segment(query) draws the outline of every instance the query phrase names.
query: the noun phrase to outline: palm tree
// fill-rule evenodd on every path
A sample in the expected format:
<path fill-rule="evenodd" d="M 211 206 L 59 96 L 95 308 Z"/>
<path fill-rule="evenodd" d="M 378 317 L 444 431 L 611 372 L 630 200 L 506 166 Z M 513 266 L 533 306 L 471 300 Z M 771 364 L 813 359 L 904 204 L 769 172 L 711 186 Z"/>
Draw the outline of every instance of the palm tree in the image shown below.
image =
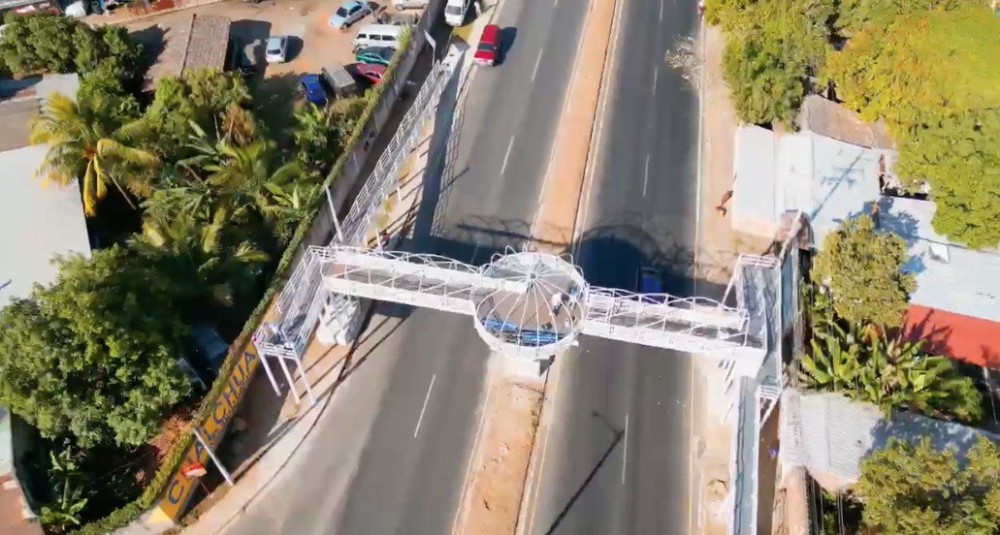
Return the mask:
<path fill-rule="evenodd" d="M 148 253 L 167 252 L 174 272 L 179 275 L 178 280 L 193 282 L 196 286 L 187 288 L 188 294 L 209 295 L 219 304 L 232 306 L 235 296 L 250 290 L 259 271 L 259 266 L 269 260 L 269 256 L 250 241 L 244 238 L 238 230 L 231 226 L 229 212 L 223 207 L 218 207 L 213 212 L 210 220 L 206 222 L 184 217 L 170 217 L 153 210 L 147 211 L 143 226 L 143 231 L 134 242 L 135 247 Z"/>
<path fill-rule="evenodd" d="M 76 180 L 82 180 L 82 193 L 85 211 L 88 216 L 96 215 L 96 204 L 107 195 L 109 184 L 113 184 L 133 208 L 128 192 L 137 197 L 146 197 L 152 192 L 151 183 L 152 171 L 161 163 L 155 155 L 133 145 L 146 129 L 140 121 L 122 122 L 111 100 L 102 94 L 80 95 L 80 101 L 76 102 L 63 95 L 56 94 L 48 97 L 41 113 L 32 123 L 30 142 L 34 144 L 49 144 L 49 149 L 38 173 L 64 187 Z"/>

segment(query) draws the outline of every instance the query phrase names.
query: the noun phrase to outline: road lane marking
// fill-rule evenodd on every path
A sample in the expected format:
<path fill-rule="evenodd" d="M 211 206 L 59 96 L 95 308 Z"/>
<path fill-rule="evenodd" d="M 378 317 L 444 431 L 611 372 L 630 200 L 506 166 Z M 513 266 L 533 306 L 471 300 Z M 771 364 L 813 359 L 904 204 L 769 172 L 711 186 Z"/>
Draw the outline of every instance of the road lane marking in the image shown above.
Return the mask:
<path fill-rule="evenodd" d="M 540 50 L 534 66 L 533 71 L 531 78 L 532 81 L 534 81 L 536 77 L 540 65 L 540 61 L 542 56 L 542 50 Z"/>
<path fill-rule="evenodd" d="M 656 93 L 658 78 L 658 64 L 654 69 L 654 73 L 652 89 L 652 93 L 655 97 Z"/>
<path fill-rule="evenodd" d="M 647 153 L 645 161 L 645 168 L 643 188 L 643 199 L 646 195 L 649 175 L 649 165 L 650 157 Z"/>
<path fill-rule="evenodd" d="M 574 226 L 574 233 L 578 233 L 573 242 L 571 249 L 571 258 L 577 258 L 583 235 L 583 229 L 587 223 L 588 219 L 591 195 L 594 183 L 594 168 L 599 158 L 601 150 L 609 89 L 615 76 L 615 66 L 617 58 L 617 46 L 620 34 L 621 9 L 626 0 L 618 0 L 612 24 L 613 33 L 608 63 L 605 67 L 607 74 L 602 81 L 602 86 L 600 90 L 600 109 L 597 119 L 597 125 L 591 148 L 591 155 L 588 159 L 588 166 L 585 172 L 586 195 L 578 209 L 577 220 Z"/>
<path fill-rule="evenodd" d="M 511 152 L 514 140 L 514 136 L 512 136 L 509 142 L 503 162 L 501 172 L 502 176 L 505 172 Z"/>
<path fill-rule="evenodd" d="M 664 1 L 666 0 L 661 0 L 660 2 L 659 15 L 659 21 L 661 22 L 663 21 L 664 5 Z"/>
<path fill-rule="evenodd" d="M 621 478 L 622 485 L 624 485 L 625 481 L 627 462 L 628 438 L 629 414 L 627 413 L 625 417 L 624 443 L 623 454 L 623 460 Z"/>
<path fill-rule="evenodd" d="M 413 436 L 416 438 L 418 434 L 429 400 L 436 378 L 436 374 L 433 374 L 430 383 L 415 429 Z"/>

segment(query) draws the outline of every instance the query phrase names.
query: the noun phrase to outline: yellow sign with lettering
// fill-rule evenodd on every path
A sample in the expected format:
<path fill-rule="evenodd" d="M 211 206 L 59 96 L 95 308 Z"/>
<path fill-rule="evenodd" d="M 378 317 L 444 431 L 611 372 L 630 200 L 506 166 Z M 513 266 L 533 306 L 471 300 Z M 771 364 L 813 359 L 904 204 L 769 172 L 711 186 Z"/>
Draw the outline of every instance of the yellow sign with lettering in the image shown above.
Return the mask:
<path fill-rule="evenodd" d="M 259 364 L 259 357 L 253 344 L 249 343 L 244 349 L 225 386 L 215 403 L 209 418 L 198 429 L 208 446 L 214 451 L 222 440 L 229 423 Z M 151 514 L 149 521 L 154 524 L 165 522 L 173 522 L 180 518 L 197 484 L 196 478 L 187 478 L 180 469 L 175 474 L 163 496 Z M 180 468 L 197 463 L 209 466 L 210 460 L 208 453 L 200 442 L 196 440 L 186 454 Z"/>

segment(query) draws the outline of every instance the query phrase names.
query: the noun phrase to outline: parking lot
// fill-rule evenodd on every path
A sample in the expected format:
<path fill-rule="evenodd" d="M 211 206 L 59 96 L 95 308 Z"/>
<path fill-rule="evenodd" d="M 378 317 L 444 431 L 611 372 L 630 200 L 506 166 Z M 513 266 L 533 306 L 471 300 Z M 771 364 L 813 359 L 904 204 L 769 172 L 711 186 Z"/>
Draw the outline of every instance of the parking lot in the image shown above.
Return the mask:
<path fill-rule="evenodd" d="M 291 0 L 267 1 L 256 4 L 239 0 L 221 2 L 173 12 L 125 24 L 130 33 L 150 50 L 162 49 L 162 43 L 171 38 L 172 29 L 181 24 L 189 24 L 191 13 L 223 16 L 231 19 L 230 36 L 249 44 L 258 38 L 263 42 L 272 36 L 289 36 L 288 59 L 287 63 L 267 65 L 263 60 L 263 46 L 260 51 L 260 68 L 252 83 L 257 106 L 270 127 L 282 130 L 291 125 L 293 108 L 304 100 L 298 86 L 302 74 L 319 73 L 322 67 L 333 62 L 348 64 L 354 62 L 352 40 L 360 28 L 376 20 L 370 15 L 353 24 L 348 30 L 342 31 L 329 27 L 328 20 L 341 4 L 341 0 Z M 383 0 L 381 7 L 390 13 L 395 10 Z M 419 14 L 419 9 L 406 11 Z"/>

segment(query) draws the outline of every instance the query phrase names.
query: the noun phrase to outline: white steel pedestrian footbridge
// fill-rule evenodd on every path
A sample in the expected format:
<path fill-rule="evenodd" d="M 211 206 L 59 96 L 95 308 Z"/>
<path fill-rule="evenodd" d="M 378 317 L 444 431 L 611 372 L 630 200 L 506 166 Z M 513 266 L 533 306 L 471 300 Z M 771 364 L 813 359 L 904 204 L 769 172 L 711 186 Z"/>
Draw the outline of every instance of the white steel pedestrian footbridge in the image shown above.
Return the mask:
<path fill-rule="evenodd" d="M 767 346 L 767 321 L 753 315 L 765 311 L 759 278 L 776 270 L 776 263 L 765 257 L 742 257 L 730 291 L 736 290 L 736 307 L 702 297 L 680 298 L 665 294 L 642 294 L 588 285 L 579 269 L 560 257 L 534 252 L 514 252 L 495 256 L 489 264 L 478 267 L 440 256 L 344 246 L 310 247 L 309 254 L 317 260 L 324 288 L 332 293 L 403 304 L 472 316 L 475 328 L 490 348 L 510 355 L 543 359 L 567 348 L 582 334 L 669 349 L 700 353 L 714 353 L 721 357 L 742 357 L 760 362 Z"/>

